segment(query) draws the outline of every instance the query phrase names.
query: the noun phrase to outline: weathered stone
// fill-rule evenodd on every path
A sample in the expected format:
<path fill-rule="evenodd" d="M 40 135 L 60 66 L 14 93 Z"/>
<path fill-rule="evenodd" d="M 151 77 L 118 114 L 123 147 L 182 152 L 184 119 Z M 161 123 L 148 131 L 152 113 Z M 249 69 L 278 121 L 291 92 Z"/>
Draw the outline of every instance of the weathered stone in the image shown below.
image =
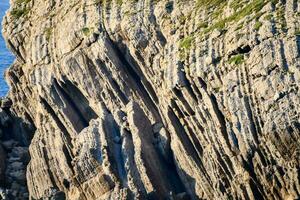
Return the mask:
<path fill-rule="evenodd" d="M 10 117 L 7 115 L 7 113 L 0 108 L 0 125 L 3 127 L 7 127 L 8 125 L 11 121 Z"/>
<path fill-rule="evenodd" d="M 10 98 L 4 98 L 3 100 L 2 98 L 1 104 L 1 108 L 10 108 L 12 104 L 12 102 Z"/>
<path fill-rule="evenodd" d="M 3 200 L 10 200 L 8 198 L 7 191 L 4 189 L 0 187 L 0 199 Z"/>
<path fill-rule="evenodd" d="M 161 123 L 155 123 L 152 128 L 153 128 L 153 133 L 159 133 L 162 128 L 163 128 L 163 124 Z"/>
<path fill-rule="evenodd" d="M 22 199 L 27 187 L 31 199 L 169 199 L 296 199 L 300 193 L 299 175 L 300 159 L 299 140 L 300 136 L 299 87 L 300 80 L 299 37 L 300 1 L 270 1 L 264 0 L 232 1 L 144 1 L 67 1 L 29 0 L 25 1 L 11 1 L 11 7 L 3 22 L 3 34 L 9 47 L 16 56 L 16 60 L 5 74 L 11 88 L 4 111 L 0 111 L 1 127 L 4 131 L 1 140 L 14 140 L 15 144 L 4 141 L 4 149 L 7 153 L 5 178 L 10 183 L 5 185 L 15 199 Z M 16 16 L 16 9 L 25 9 L 20 16 Z M 27 184 L 24 183 L 25 166 Z"/>

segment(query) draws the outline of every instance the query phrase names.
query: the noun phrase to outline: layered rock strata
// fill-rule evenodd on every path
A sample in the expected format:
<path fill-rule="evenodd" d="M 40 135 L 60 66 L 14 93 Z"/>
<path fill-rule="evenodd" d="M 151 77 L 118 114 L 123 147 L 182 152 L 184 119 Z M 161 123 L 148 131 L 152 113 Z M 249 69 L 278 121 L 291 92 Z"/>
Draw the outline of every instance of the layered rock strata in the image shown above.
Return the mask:
<path fill-rule="evenodd" d="M 89 199 L 300 199 L 299 155 L 299 141 L 300 121 L 299 114 L 300 96 L 299 92 L 300 74 L 300 2 L 295 0 L 259 0 L 241 1 L 235 0 L 221 1 L 187 0 L 181 1 L 125 0 L 11 0 L 11 8 L 3 22 L 5 38 L 9 47 L 17 58 L 6 74 L 10 87 L 9 97 L 13 103 L 9 111 L 28 124 L 33 132 L 32 137 L 25 137 L 29 145 L 30 161 L 27 167 L 26 179 L 30 198 Z M 30 131 L 19 135 L 27 136 Z"/>
<path fill-rule="evenodd" d="M 0 198 L 5 200 L 10 199 L 28 199 L 29 196 L 27 188 L 26 179 L 26 168 L 30 159 L 28 150 L 28 146 L 35 128 L 33 127 L 31 123 L 19 118 L 15 114 L 10 111 L 11 101 L 7 98 L 3 98 L 5 99 L 0 99 Z"/>

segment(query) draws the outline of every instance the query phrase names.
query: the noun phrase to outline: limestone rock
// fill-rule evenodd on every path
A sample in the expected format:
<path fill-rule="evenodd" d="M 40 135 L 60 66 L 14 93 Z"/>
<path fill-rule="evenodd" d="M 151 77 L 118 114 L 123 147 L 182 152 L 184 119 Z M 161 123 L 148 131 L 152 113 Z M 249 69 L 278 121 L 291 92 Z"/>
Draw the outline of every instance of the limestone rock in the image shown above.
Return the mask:
<path fill-rule="evenodd" d="M 0 140 L 0 199 L 12 200 L 15 199 L 28 199 L 29 195 L 27 187 L 26 176 L 26 168 L 30 159 L 28 152 L 28 147 L 21 145 L 18 141 L 19 139 L 24 137 L 24 129 L 22 133 L 22 124 L 20 119 L 11 112 L 10 107 L 6 107 L 2 110 L 0 107 L 0 129 L 2 133 Z"/>
<path fill-rule="evenodd" d="M 13 0 L 9 11 L 3 21 L 3 34 L 10 49 L 16 56 L 16 60 L 5 74 L 11 88 L 6 101 L 2 100 L 0 114 L 3 148 L 7 154 L 5 175 L 6 181 L 2 193 L 12 195 L 16 200 L 28 195 L 32 199 L 193 199 L 298 199 L 300 194 L 299 170 L 300 166 L 300 97 L 299 93 L 300 77 L 300 5 L 299 1 L 276 1 L 260 0 L 238 1 L 234 0 L 222 1 L 187 0 L 183 1 L 108 0 L 103 1 Z"/>

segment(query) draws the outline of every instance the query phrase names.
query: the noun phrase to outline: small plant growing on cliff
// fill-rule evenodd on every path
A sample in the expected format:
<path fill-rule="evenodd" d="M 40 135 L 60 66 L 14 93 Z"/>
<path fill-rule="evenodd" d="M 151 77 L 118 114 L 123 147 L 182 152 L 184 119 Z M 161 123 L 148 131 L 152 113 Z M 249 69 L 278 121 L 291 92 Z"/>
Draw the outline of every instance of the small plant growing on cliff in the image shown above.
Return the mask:
<path fill-rule="evenodd" d="M 197 27 L 198 28 L 207 28 L 208 26 L 208 22 L 202 22 L 198 24 Z"/>
<path fill-rule="evenodd" d="M 183 49 L 187 50 L 191 48 L 192 42 L 194 39 L 194 37 L 193 36 L 189 36 L 185 38 L 180 41 L 180 46 L 179 44 L 180 48 L 181 49 Z"/>
<path fill-rule="evenodd" d="M 89 36 L 91 34 L 91 30 L 87 27 L 83 27 L 85 28 L 82 28 L 82 31 L 85 36 Z"/>
<path fill-rule="evenodd" d="M 46 28 L 45 30 L 46 40 L 49 41 L 52 33 L 52 28 Z"/>
<path fill-rule="evenodd" d="M 272 14 L 269 14 L 265 16 L 264 19 L 268 21 L 272 20 L 273 16 Z"/>
<path fill-rule="evenodd" d="M 181 60 L 184 60 L 186 56 L 186 51 L 187 51 L 191 48 L 193 40 L 194 40 L 194 36 L 187 36 L 187 37 L 182 39 L 179 44 L 179 51 L 180 55 L 179 55 Z"/>
<path fill-rule="evenodd" d="M 29 8 L 26 7 L 27 5 L 31 0 L 16 0 L 16 6 L 11 12 L 11 16 L 12 14 L 13 18 L 18 19 L 23 16 L 27 15 L 29 12 Z"/>
<path fill-rule="evenodd" d="M 229 61 L 229 64 L 233 64 L 238 65 L 242 64 L 244 61 L 244 55 L 240 54 L 233 56 L 229 59 L 228 63 Z"/>
<path fill-rule="evenodd" d="M 222 89 L 221 87 L 215 87 L 217 88 L 213 88 L 213 89 L 215 93 L 219 93 Z"/>
<path fill-rule="evenodd" d="M 29 13 L 29 9 L 25 8 L 21 9 L 17 8 L 15 8 L 11 11 L 11 15 L 16 19 L 18 19 L 23 16 L 28 14 Z"/>
<path fill-rule="evenodd" d="M 123 2 L 122 0 L 118 0 L 116 1 L 119 6 L 120 6 L 124 3 Z"/>
<path fill-rule="evenodd" d="M 282 6 L 277 9 L 276 17 L 279 22 L 280 27 L 282 31 L 286 32 L 287 30 L 287 24 L 285 16 L 285 12 L 284 7 L 283 8 Z"/>
<path fill-rule="evenodd" d="M 103 0 L 94 0 L 94 3 L 97 4 L 102 4 L 103 2 Z"/>
<path fill-rule="evenodd" d="M 262 25 L 262 22 L 258 21 L 257 21 L 254 26 L 254 30 L 258 31 Z"/>
<path fill-rule="evenodd" d="M 254 1 L 248 4 L 242 8 L 231 15 L 216 22 L 209 27 L 208 27 L 202 32 L 205 34 L 206 34 L 216 29 L 223 30 L 226 26 L 228 24 L 234 22 L 238 22 L 245 17 L 251 15 L 251 14 L 255 14 L 256 15 L 255 18 L 258 18 L 259 15 L 262 15 L 258 12 L 267 4 L 267 1 L 263 0 L 254 0 Z M 219 14 L 222 12 L 218 11 Z M 213 2 L 211 1 L 213 0 L 209 1 L 207 2 Z M 200 0 L 202 1 L 204 0 Z M 214 0 L 216 1 L 218 0 Z"/>
<path fill-rule="evenodd" d="M 204 7 L 206 8 L 219 6 L 219 5 L 225 1 L 222 0 L 197 0 L 196 3 L 196 8 Z"/>

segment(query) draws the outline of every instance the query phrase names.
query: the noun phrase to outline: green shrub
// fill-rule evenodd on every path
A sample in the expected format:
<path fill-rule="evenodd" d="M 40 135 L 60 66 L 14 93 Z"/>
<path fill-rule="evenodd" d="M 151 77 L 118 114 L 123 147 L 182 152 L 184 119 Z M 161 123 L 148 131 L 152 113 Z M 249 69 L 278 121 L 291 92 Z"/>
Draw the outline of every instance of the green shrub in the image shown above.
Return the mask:
<path fill-rule="evenodd" d="M 245 17 L 250 15 L 253 13 L 257 13 L 266 5 L 268 1 L 264 0 L 254 0 L 254 1 L 248 4 L 243 8 L 230 16 L 219 21 L 215 23 L 211 26 L 205 29 L 203 33 L 205 34 L 210 32 L 214 30 L 215 29 L 224 29 L 226 25 L 227 24 L 233 22 L 238 22 Z"/>
<path fill-rule="evenodd" d="M 121 0 L 117 0 L 117 4 L 121 6 L 123 3 L 123 1 Z"/>
<path fill-rule="evenodd" d="M 83 30 L 82 31 L 85 36 L 89 36 L 91 33 L 91 32 L 90 28 L 86 27 L 85 27 L 81 29 Z"/>
<path fill-rule="evenodd" d="M 29 8 L 26 7 L 27 5 L 31 0 L 16 0 L 16 7 L 13 8 L 11 12 L 11 14 L 15 19 L 19 19 L 19 18 L 28 14 L 29 12 Z"/>
<path fill-rule="evenodd" d="M 219 6 L 222 2 L 223 4 L 224 0 L 197 0 L 196 3 L 196 7 L 198 8 L 203 7 L 207 7 L 205 8 L 210 7 L 214 7 Z"/>
<path fill-rule="evenodd" d="M 265 16 L 264 19 L 268 21 L 270 21 L 273 17 L 273 15 L 271 14 L 269 14 Z"/>
<path fill-rule="evenodd" d="M 29 9 L 25 8 L 21 9 L 17 8 L 15 8 L 11 11 L 11 15 L 16 19 L 18 19 L 23 16 L 28 14 L 29 13 Z"/>
<path fill-rule="evenodd" d="M 262 22 L 258 21 L 257 21 L 254 26 L 254 30 L 258 31 L 262 25 Z"/>
<path fill-rule="evenodd" d="M 239 65 L 244 62 L 244 55 L 240 54 L 237 55 L 233 56 L 229 59 L 228 63 L 229 62 L 231 64 Z"/>
<path fill-rule="evenodd" d="M 183 49 L 187 50 L 191 48 L 192 42 L 194 39 L 194 37 L 192 36 L 187 36 L 187 37 L 181 40 L 180 43 L 179 47 L 182 49 Z"/>

